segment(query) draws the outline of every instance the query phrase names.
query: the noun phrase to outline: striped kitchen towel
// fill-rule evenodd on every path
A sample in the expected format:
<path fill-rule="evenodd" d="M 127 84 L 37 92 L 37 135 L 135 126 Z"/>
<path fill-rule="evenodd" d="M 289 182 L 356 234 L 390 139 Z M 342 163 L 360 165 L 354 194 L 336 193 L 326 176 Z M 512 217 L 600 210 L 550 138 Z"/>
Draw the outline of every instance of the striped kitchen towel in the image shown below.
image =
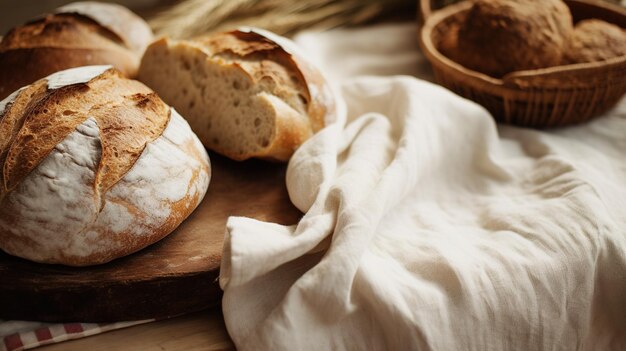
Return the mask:
<path fill-rule="evenodd" d="M 149 322 L 154 320 L 147 320 L 123 322 L 111 323 L 74 323 L 56 324 L 36 322 L 16 321 L 6 321 L 0 320 L 0 351 L 17 351 L 30 349 L 49 344 L 85 337 Z"/>

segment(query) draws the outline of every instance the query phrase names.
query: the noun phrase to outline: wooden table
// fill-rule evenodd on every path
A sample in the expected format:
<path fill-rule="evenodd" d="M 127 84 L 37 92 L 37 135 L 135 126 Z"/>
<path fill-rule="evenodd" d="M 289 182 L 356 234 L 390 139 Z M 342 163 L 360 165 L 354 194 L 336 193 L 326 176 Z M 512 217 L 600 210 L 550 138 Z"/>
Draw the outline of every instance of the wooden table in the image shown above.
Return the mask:
<path fill-rule="evenodd" d="M 139 351 L 196 351 L 235 350 L 226 330 L 221 309 L 217 308 L 174 318 L 113 331 L 84 338 L 41 347 L 35 350 L 50 351 L 107 351 L 111 350 L 122 351 L 128 350 Z"/>

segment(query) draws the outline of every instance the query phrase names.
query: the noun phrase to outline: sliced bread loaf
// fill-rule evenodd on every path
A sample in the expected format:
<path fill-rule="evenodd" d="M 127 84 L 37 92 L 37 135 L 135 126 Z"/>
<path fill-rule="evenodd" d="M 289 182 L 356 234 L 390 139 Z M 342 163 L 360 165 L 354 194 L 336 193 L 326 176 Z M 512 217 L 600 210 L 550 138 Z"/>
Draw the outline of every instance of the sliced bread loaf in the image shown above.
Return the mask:
<path fill-rule="evenodd" d="M 240 160 L 256 157 L 284 161 L 288 160 L 298 146 L 335 117 L 335 103 L 330 89 L 320 73 L 312 65 L 293 53 L 292 44 L 285 39 L 260 30 L 239 30 L 196 39 L 191 41 L 158 40 L 149 46 L 141 62 L 139 78 L 184 115 L 195 132 L 206 147 L 233 159 Z"/>

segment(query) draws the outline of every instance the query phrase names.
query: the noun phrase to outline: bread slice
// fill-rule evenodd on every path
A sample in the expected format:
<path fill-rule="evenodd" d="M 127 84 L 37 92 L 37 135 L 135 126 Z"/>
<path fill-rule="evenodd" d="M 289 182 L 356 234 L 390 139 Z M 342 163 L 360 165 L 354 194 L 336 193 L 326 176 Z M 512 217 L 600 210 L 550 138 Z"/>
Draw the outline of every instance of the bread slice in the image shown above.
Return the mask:
<path fill-rule="evenodd" d="M 300 57 L 293 54 L 284 39 L 268 33 L 255 30 L 238 30 L 214 35 L 190 41 L 158 40 L 148 47 L 140 65 L 139 79 L 156 91 L 166 102 L 181 112 L 206 147 L 233 159 L 240 160 L 256 157 L 281 161 L 287 161 L 300 144 L 334 118 L 335 104 L 330 90 L 320 73 Z"/>

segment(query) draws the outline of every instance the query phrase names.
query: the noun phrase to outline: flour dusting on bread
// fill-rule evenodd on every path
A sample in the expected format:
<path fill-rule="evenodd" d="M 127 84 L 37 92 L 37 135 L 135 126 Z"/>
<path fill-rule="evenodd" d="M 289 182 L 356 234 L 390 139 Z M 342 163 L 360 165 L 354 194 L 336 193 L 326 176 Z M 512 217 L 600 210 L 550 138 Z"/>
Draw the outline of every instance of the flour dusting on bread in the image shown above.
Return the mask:
<path fill-rule="evenodd" d="M 179 114 L 172 110 L 172 114 L 168 125 L 160 138 L 147 145 L 144 151 L 137 161 L 134 167 L 122 178 L 120 182 L 107 193 L 107 201 L 95 227 L 108 227 L 116 233 L 128 232 L 131 226 L 135 226 L 131 232 L 133 236 L 149 236 L 163 223 L 176 217 L 176 208 L 187 196 L 201 198 L 202 193 L 208 187 L 209 179 L 209 173 L 200 171 L 209 161 L 205 153 L 200 160 L 182 148 L 171 146 L 192 143 L 193 147 L 201 146 L 196 140 L 192 141 L 187 137 L 191 132 L 188 125 Z M 129 208 L 143 208 L 142 220 L 138 222 L 135 216 L 130 214 Z M 192 201 L 188 206 L 194 205 Z"/>
<path fill-rule="evenodd" d="M 206 192 L 210 178 L 210 167 L 208 155 L 183 118 L 141 83 L 123 78 L 107 65 L 72 69 L 52 75 L 25 88 L 12 98 L 13 103 L 0 114 L 0 175 L 0 249 L 11 254 L 39 262 L 82 266 L 103 263 L 136 251 L 162 238 L 176 228 L 198 205 Z"/>
<path fill-rule="evenodd" d="M 66 86 L 75 84 L 86 83 L 113 67 L 109 65 L 97 65 L 95 66 L 89 66 L 73 68 L 54 73 L 46 78 L 48 89 L 58 89 Z"/>
<path fill-rule="evenodd" d="M 2 250 L 38 261 L 48 259 L 48 252 L 63 252 L 63 255 L 83 257 L 91 250 L 83 245 L 75 245 L 83 241 L 78 239 L 83 228 L 95 220 L 99 203 L 99 196 L 94 189 L 95 171 L 100 160 L 101 149 L 97 125 L 93 119 L 87 119 L 84 123 L 57 145 L 43 162 L 21 182 L 18 188 L 8 194 L 2 203 L 2 208 L 11 209 L 12 215 L 20 219 L 15 221 L 0 220 L 0 231 L 21 237 L 27 233 L 34 236 L 29 240 L 29 245 L 22 245 L 19 241 L 10 239 L 3 235 Z M 99 243 L 104 250 L 108 248 L 107 241 Z M 73 233 L 65 240 L 61 239 L 64 233 Z M 2 218 L 7 218 L 1 209 Z"/>

